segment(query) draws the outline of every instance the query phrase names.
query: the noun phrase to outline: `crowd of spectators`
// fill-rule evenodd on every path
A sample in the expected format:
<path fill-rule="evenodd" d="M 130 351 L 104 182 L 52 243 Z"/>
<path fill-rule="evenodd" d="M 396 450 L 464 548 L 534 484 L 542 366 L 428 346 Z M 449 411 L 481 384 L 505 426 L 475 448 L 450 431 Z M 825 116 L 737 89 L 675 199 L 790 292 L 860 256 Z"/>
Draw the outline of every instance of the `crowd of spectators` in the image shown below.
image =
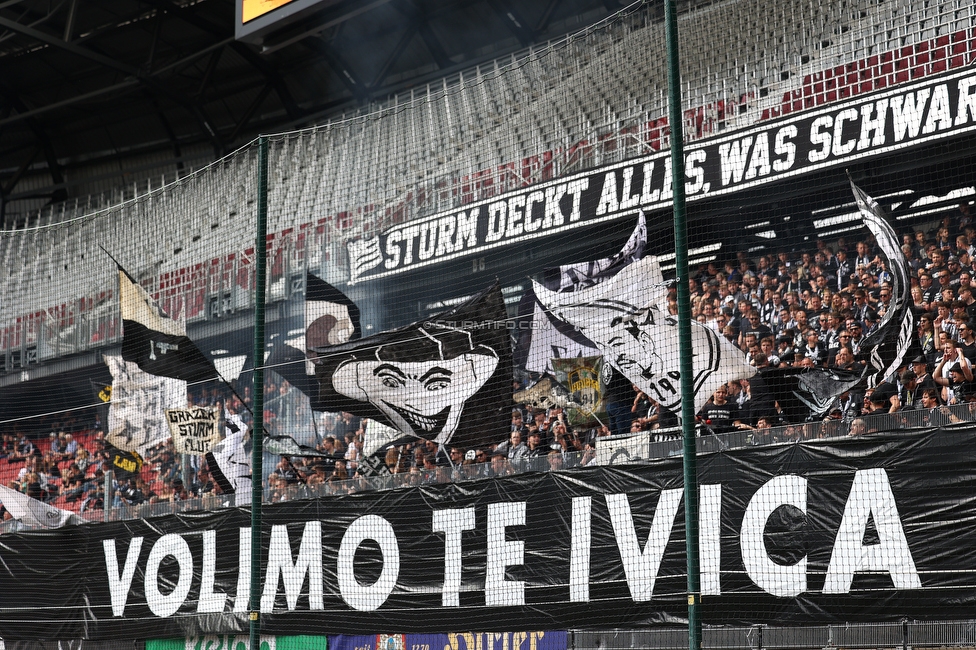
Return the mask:
<path fill-rule="evenodd" d="M 817 240 L 810 250 L 762 255 L 753 260 L 743 253 L 722 265 L 711 263 L 700 268 L 691 280 L 692 315 L 699 323 L 711 328 L 737 346 L 755 368 L 833 368 L 860 372 L 870 351 L 861 347 L 893 304 L 892 275 L 872 236 L 866 235 L 854 242 L 842 237 L 832 242 Z M 827 412 L 828 419 L 844 420 L 853 436 L 866 431 L 861 415 L 902 412 L 965 403 L 976 399 L 972 364 L 976 362 L 976 305 L 974 279 L 976 228 L 965 203 L 952 215 L 944 217 L 933 229 L 921 228 L 901 234 L 901 249 L 910 267 L 910 306 L 915 315 L 917 347 L 896 374 L 872 390 L 851 391 L 838 396 Z M 738 430 L 763 430 L 787 423 L 761 373 L 751 379 L 732 382 L 718 390 L 698 416 L 715 433 Z"/>
<path fill-rule="evenodd" d="M 966 204 L 931 228 L 902 233 L 901 249 L 910 265 L 910 303 L 916 317 L 916 350 L 894 377 L 871 390 L 845 392 L 836 398 L 822 421 L 802 423 L 788 422 L 761 374 L 720 387 L 698 414 L 705 433 L 743 432 L 753 444 L 838 435 L 862 435 L 878 429 L 866 415 L 901 414 L 906 424 L 943 424 L 976 419 L 976 331 L 976 285 L 976 228 Z M 584 427 L 570 425 L 562 407 L 514 404 L 506 438 L 472 448 L 417 441 L 388 448 L 382 457 L 366 457 L 363 447 L 368 420 L 349 414 L 312 413 L 293 387 L 272 377 L 266 381 L 263 414 L 267 432 L 313 439 L 319 457 L 281 457 L 268 477 L 267 498 L 272 501 L 369 489 L 377 477 L 394 486 L 505 476 L 523 470 L 553 470 L 594 464 L 598 438 L 627 432 L 658 431 L 661 439 L 677 436 L 677 416 L 621 377 L 607 392 L 609 416 Z M 755 368 L 834 368 L 858 372 L 868 360 L 862 345 L 894 303 L 890 270 L 871 235 L 814 241 L 809 250 L 782 250 L 752 258 L 740 251 L 734 260 L 701 265 L 690 280 L 692 317 L 736 345 Z M 116 507 L 224 498 L 204 457 L 177 455 L 170 440 L 149 450 L 142 470 L 129 475 L 114 468 L 104 440 L 104 422 L 101 413 L 91 423 L 72 417 L 52 422 L 46 439 L 11 430 L 0 437 L 0 463 L 5 463 L 4 484 L 41 500 L 79 511 L 104 508 L 105 475 L 113 470 L 112 505 Z M 251 387 L 244 385 L 192 387 L 190 404 L 219 406 L 250 424 Z M 674 295 L 669 308 L 676 313 Z"/>

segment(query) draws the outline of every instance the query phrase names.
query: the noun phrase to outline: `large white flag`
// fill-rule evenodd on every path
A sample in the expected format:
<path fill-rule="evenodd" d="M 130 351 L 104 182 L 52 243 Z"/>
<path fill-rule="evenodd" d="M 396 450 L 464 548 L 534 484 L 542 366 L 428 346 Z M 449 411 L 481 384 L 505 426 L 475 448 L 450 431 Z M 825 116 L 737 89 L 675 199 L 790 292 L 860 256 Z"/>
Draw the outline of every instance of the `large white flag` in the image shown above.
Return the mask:
<path fill-rule="evenodd" d="M 29 526 L 48 528 L 57 528 L 67 525 L 79 524 L 83 521 L 79 516 L 71 512 L 57 508 L 6 486 L 0 485 L 0 501 L 13 518 Z"/>
<path fill-rule="evenodd" d="M 552 315 L 574 326 L 598 347 L 606 361 L 647 394 L 672 411 L 680 413 L 680 356 L 689 352 L 692 356 L 696 413 L 716 389 L 725 382 L 753 376 L 756 369 L 746 363 L 744 354 L 725 338 L 697 322 L 692 321 L 692 347 L 690 351 L 681 350 L 678 339 L 677 319 L 660 308 L 667 298 L 667 289 L 656 257 L 648 256 L 627 266 L 614 276 L 594 286 L 576 291 L 561 293 L 548 290 L 539 283 L 533 283 L 537 298 Z"/>
<path fill-rule="evenodd" d="M 170 437 L 165 410 L 169 408 L 184 408 L 187 404 L 186 381 L 153 375 L 141 370 L 136 363 L 123 360 L 121 356 L 107 354 L 103 356 L 113 378 L 112 387 L 112 398 L 109 411 L 107 442 L 122 450 L 138 452 L 143 455 L 148 448 Z"/>

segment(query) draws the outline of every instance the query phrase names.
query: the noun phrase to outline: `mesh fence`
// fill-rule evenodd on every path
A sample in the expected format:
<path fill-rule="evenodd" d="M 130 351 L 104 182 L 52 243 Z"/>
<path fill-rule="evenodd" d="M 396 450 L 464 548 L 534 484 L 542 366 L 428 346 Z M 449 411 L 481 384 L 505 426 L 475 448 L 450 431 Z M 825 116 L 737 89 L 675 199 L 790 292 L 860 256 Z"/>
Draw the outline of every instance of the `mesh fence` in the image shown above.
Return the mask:
<path fill-rule="evenodd" d="M 236 648 L 247 634 L 253 370 L 262 369 L 264 556 L 259 610 L 268 648 L 515 648 L 681 646 L 686 614 L 678 360 L 693 356 L 701 493 L 701 574 L 706 646 L 800 647 L 941 642 L 939 620 L 965 621 L 976 594 L 971 548 L 947 548 L 971 527 L 974 337 L 972 132 L 976 119 L 974 11 L 967 2 L 773 2 L 682 3 L 679 17 L 691 274 L 676 280 L 663 23 L 658 5 L 639 3 L 578 34 L 459 74 L 313 129 L 267 137 L 267 312 L 263 359 L 253 356 L 259 144 L 255 142 L 211 166 L 98 211 L 49 208 L 0 238 L 6 276 L 0 299 L 2 489 L 10 581 L 36 575 L 32 558 L 51 557 L 32 596 L 0 596 L 0 634 L 5 639 L 135 639 L 146 647 Z M 690 349 L 678 345 L 676 281 L 690 283 L 693 325 Z"/>

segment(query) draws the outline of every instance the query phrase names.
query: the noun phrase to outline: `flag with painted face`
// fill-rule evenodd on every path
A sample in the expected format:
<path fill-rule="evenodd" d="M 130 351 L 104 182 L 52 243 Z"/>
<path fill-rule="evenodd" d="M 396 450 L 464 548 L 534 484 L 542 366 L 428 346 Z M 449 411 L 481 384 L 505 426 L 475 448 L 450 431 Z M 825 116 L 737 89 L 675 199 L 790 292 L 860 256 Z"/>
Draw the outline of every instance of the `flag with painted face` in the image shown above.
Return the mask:
<path fill-rule="evenodd" d="M 552 315 L 572 325 L 596 345 L 605 358 L 604 369 L 614 368 L 663 406 L 675 412 L 680 412 L 680 356 L 686 352 L 679 346 L 677 319 L 661 308 L 666 303 L 667 289 L 656 257 L 648 256 L 625 267 L 613 277 L 591 287 L 569 292 L 553 292 L 535 282 L 534 290 L 540 301 Z M 706 326 L 693 320 L 691 348 L 693 367 L 692 383 L 695 394 L 695 412 L 699 410 L 718 387 L 730 381 L 751 377 L 756 370 L 746 362 L 745 355 L 729 341 Z"/>
<path fill-rule="evenodd" d="M 573 358 L 591 356 L 598 353 L 596 346 L 571 325 L 551 315 L 539 301 L 533 288 L 529 286 L 520 300 L 516 322 L 517 338 L 514 354 L 515 366 L 537 374 L 552 374 L 554 369 L 552 360 L 558 358 Z M 615 275 L 626 266 L 642 257 L 647 237 L 646 219 L 642 211 L 637 223 L 627 242 L 614 256 L 593 261 L 565 265 L 545 269 L 543 283 L 546 288 L 555 291 L 574 291 L 593 286 Z"/>
<path fill-rule="evenodd" d="M 402 438 L 431 440 L 439 443 L 473 447 L 503 439 L 507 433 L 512 395 L 511 346 L 501 288 L 497 285 L 428 320 L 336 346 L 316 348 L 316 370 L 320 387 L 319 406 L 328 411 L 344 411 L 373 419 L 397 430 Z"/>

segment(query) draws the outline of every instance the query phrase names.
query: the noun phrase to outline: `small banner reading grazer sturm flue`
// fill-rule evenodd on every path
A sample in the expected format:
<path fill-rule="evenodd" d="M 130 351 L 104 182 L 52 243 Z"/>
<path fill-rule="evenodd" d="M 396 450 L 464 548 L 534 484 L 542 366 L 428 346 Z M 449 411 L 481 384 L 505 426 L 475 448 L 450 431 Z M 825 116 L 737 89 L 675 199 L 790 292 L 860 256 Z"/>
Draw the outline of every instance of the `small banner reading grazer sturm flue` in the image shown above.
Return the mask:
<path fill-rule="evenodd" d="M 221 419 L 221 408 L 197 406 L 186 408 L 166 410 L 166 419 L 173 439 L 175 452 L 181 454 L 204 455 L 212 451 L 214 446 L 220 441 L 222 428 Z"/>

